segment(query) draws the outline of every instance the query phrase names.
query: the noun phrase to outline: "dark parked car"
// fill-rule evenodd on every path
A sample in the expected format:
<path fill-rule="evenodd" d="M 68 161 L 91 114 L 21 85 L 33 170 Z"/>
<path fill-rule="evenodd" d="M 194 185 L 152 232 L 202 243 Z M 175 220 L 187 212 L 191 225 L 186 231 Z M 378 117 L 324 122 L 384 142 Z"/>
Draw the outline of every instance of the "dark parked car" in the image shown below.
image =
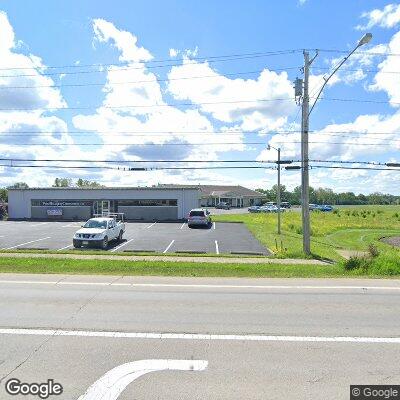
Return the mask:
<path fill-rule="evenodd" d="M 257 213 L 261 212 L 260 210 L 260 206 L 250 206 L 249 208 L 248 206 L 248 211 L 251 213 Z"/>
<path fill-rule="evenodd" d="M 228 210 L 231 208 L 230 204 L 229 204 L 225 202 L 219 202 L 216 206 L 215 208 L 219 209 L 223 209 Z"/>
<path fill-rule="evenodd" d="M 281 208 L 288 209 L 292 208 L 291 207 L 291 204 L 288 202 L 281 202 Z"/>

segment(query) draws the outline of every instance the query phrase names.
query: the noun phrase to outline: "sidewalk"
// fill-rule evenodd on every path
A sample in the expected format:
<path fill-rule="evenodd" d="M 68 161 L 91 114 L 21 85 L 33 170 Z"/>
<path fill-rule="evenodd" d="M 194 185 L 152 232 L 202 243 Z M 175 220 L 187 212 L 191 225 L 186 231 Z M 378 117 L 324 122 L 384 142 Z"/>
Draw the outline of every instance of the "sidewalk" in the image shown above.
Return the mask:
<path fill-rule="evenodd" d="M 273 264 L 290 264 L 319 265 L 330 265 L 332 264 L 324 261 L 309 259 L 282 259 L 263 257 L 215 257 L 171 256 L 138 255 L 136 256 L 99 255 L 71 254 L 57 254 L 35 253 L 0 253 L 0 257 L 29 258 L 44 258 L 67 259 L 89 259 L 108 260 L 141 261 L 187 262 L 210 263 L 215 263 L 260 264 L 264 264 L 268 263 Z"/>

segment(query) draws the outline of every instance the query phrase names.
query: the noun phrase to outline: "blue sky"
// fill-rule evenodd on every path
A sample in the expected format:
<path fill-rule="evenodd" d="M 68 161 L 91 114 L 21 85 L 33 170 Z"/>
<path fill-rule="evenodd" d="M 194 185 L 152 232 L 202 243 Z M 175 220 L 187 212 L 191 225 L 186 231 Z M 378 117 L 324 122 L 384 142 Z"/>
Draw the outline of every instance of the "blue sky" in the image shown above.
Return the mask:
<path fill-rule="evenodd" d="M 193 159 L 275 159 L 275 154 L 261 145 L 246 145 L 242 142 L 263 142 L 282 147 L 284 158 L 299 159 L 298 133 L 283 134 L 275 132 L 299 129 L 299 108 L 291 101 L 265 103 L 263 99 L 293 97 L 292 82 L 300 73 L 303 57 L 301 52 L 212 62 L 214 56 L 308 48 L 349 50 L 368 29 L 373 35 L 373 41 L 362 50 L 373 54 L 354 55 L 325 91 L 325 96 L 331 98 L 381 101 L 385 104 L 322 100 L 312 113 L 310 129 L 317 132 L 309 140 L 319 142 L 311 146 L 311 159 L 354 161 L 399 161 L 399 142 L 395 142 L 400 123 L 395 87 L 400 83 L 400 57 L 384 56 L 387 52 L 400 53 L 400 40 L 397 36 L 400 24 L 400 8 L 396 2 L 370 1 L 249 1 L 112 1 L 27 2 L 1 1 L 2 20 L 0 36 L 10 38 L 0 45 L 0 66 L 3 70 L 0 86 L 57 86 L 52 88 L 10 89 L 0 93 L 0 108 L 33 108 L 37 111 L 1 111 L 0 142 L 7 157 L 31 158 L 116 159 L 134 160 L 177 159 L 189 161 Z M 19 180 L 42 186 L 51 183 L 56 176 L 82 177 L 113 185 L 147 185 L 170 182 L 240 184 L 255 187 L 271 187 L 275 182 L 276 171 L 158 171 L 130 174 L 117 171 L 41 170 L 3 167 L 0 171 L 0 185 L 7 185 Z M 400 194 L 398 172 L 336 171 L 311 170 L 311 185 L 360 192 L 382 191 Z M 313 94 L 321 86 L 322 76 L 345 54 L 321 51 L 313 65 L 310 89 Z M 296 172 L 284 172 L 283 181 L 289 188 L 299 185 L 300 174 Z M 176 143 L 183 140 L 188 146 L 139 146 L 145 142 Z M 109 109 L 115 105 L 151 105 L 164 103 L 163 107 Z M 250 108 L 243 104 L 207 105 L 203 103 L 254 100 Z M 7 136 L 11 132 L 22 135 L 33 131 L 43 133 L 39 138 Z M 134 133 L 146 132 L 146 136 L 141 138 L 116 133 L 130 130 Z M 95 147 L 65 145 L 88 142 L 100 144 Z M 84 66 L 88 64 L 107 64 L 103 69 Z M 192 102 L 194 107 L 165 105 Z M 219 143 L 214 146 L 195 146 L 200 142 Z M 332 136 L 336 132 L 351 131 L 351 135 Z M 156 69 L 154 60 L 166 60 Z M 76 64 L 76 67 L 48 68 Z M 337 141 L 357 145 L 336 145 Z M 48 111 L 41 108 L 64 108 Z M 155 137 L 154 131 L 164 134 Z M 218 133 L 228 130 L 230 135 Z M 364 143 L 378 143 L 369 147 Z M 90 71 L 77 74 L 72 71 Z M 96 82 L 97 86 L 84 86 Z M 82 110 L 72 108 L 90 107 Z"/>

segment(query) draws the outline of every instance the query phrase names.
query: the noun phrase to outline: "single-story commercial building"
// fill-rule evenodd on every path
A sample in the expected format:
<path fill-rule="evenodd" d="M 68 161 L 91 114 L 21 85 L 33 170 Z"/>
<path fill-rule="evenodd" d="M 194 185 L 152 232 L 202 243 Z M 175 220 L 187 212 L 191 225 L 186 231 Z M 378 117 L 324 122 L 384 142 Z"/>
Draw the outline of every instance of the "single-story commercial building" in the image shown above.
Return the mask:
<path fill-rule="evenodd" d="M 8 196 L 8 211 L 10 219 L 25 219 L 86 220 L 96 214 L 101 214 L 106 212 L 124 213 L 127 220 L 177 220 L 186 218 L 190 210 L 199 206 L 200 191 L 197 186 L 188 186 L 179 188 L 174 186 L 159 186 L 155 187 L 141 187 L 85 188 L 45 188 L 9 189 Z"/>
<path fill-rule="evenodd" d="M 233 207 L 247 207 L 255 205 L 261 205 L 266 200 L 266 196 L 262 193 L 237 185 L 238 186 L 228 185 L 199 185 L 197 186 L 200 191 L 200 205 L 203 207 L 214 207 L 220 202 L 225 202 L 229 204 Z M 170 185 L 173 187 L 183 188 L 188 186 L 185 185 Z M 159 185 L 162 187 L 165 185 Z"/>

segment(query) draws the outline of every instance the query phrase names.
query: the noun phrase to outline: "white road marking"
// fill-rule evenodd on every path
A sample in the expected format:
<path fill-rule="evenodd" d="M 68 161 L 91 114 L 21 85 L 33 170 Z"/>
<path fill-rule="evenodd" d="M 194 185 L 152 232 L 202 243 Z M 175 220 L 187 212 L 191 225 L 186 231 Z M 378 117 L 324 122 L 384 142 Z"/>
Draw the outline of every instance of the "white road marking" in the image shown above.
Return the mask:
<path fill-rule="evenodd" d="M 153 372 L 167 370 L 190 371 L 202 371 L 206 369 L 208 365 L 208 361 L 202 360 L 159 360 L 155 359 L 153 360 L 144 360 L 136 361 L 120 365 L 110 370 L 90 386 L 84 395 L 80 396 L 77 400 L 116 400 L 128 385 L 141 376 Z"/>
<path fill-rule="evenodd" d="M 48 239 L 50 239 L 50 237 L 43 237 L 45 238 L 41 238 L 36 240 L 28 241 L 30 242 L 21 243 L 17 245 L 5 248 L 0 249 L 2 250 L 8 250 L 16 248 L 20 246 L 21 246 L 32 243 Z"/>
<path fill-rule="evenodd" d="M 147 230 L 148 229 L 155 225 L 157 223 L 155 222 L 151 224 L 152 225 L 147 226 Z"/>
<path fill-rule="evenodd" d="M 216 239 L 215 242 L 216 254 L 219 254 L 219 249 L 218 242 Z"/>
<path fill-rule="evenodd" d="M 214 221 L 213 226 L 214 231 L 216 228 L 216 223 Z"/>
<path fill-rule="evenodd" d="M 31 225 L 29 226 L 31 227 L 41 226 L 47 224 L 48 224 L 48 222 L 42 222 L 37 224 Z"/>
<path fill-rule="evenodd" d="M 68 224 L 66 225 L 62 225 L 62 227 L 65 227 L 63 228 L 68 227 L 81 227 L 81 225 L 72 224 Z"/>
<path fill-rule="evenodd" d="M 383 337 L 327 336 L 303 336 L 248 334 L 217 334 L 195 333 L 183 333 L 131 332 L 109 331 L 92 331 L 74 330 L 42 329 L 18 328 L 0 328 L 0 334 L 7 335 L 47 336 L 112 338 L 135 339 L 182 340 L 235 341 L 281 342 L 318 342 L 361 343 L 377 343 L 400 344 L 400 337 Z"/>
<path fill-rule="evenodd" d="M 175 240 L 172 240 L 165 250 L 164 249 L 163 253 L 166 253 L 170 248 L 173 244 Z"/>
<path fill-rule="evenodd" d="M 46 281 L 24 280 L 0 280 L 0 284 L 26 284 L 30 285 L 35 284 L 64 285 L 81 285 L 104 286 L 139 287 L 164 288 L 168 287 L 175 288 L 191 288 L 195 289 L 199 288 L 204 289 L 241 289 L 288 290 L 363 290 L 400 291 L 400 286 L 331 286 L 295 285 L 242 285 L 220 284 L 175 284 L 153 283 L 142 283 L 100 282 L 68 281 Z"/>
<path fill-rule="evenodd" d="M 72 244 L 68 244 L 70 245 L 61 248 L 56 251 L 59 251 L 72 247 Z"/>
<path fill-rule="evenodd" d="M 127 240 L 127 241 L 112 249 L 110 252 L 114 252 L 122 247 L 126 245 L 135 239 L 133 239 L 133 238 L 129 240 Z"/>
<path fill-rule="evenodd" d="M 186 224 L 186 222 L 185 222 L 181 225 L 180 229 L 183 229 Z"/>

